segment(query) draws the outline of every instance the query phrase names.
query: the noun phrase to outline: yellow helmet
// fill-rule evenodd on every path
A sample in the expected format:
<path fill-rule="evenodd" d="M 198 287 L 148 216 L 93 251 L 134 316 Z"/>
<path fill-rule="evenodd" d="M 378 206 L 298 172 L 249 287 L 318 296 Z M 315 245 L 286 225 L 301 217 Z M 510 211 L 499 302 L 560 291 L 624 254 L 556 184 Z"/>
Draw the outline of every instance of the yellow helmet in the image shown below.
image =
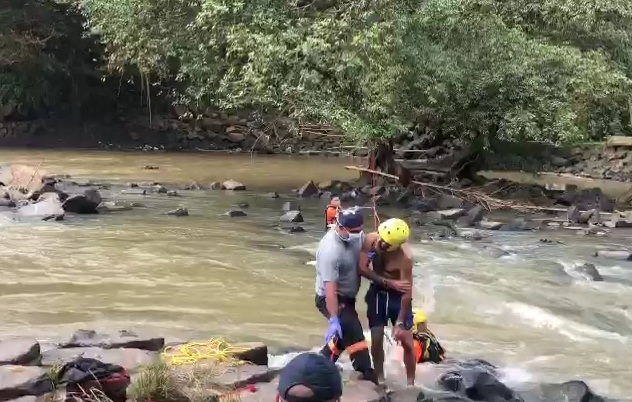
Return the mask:
<path fill-rule="evenodd" d="M 425 322 L 426 322 L 427 319 L 424 311 L 420 309 L 414 309 L 413 312 L 413 324 L 415 327 L 419 324 Z"/>
<path fill-rule="evenodd" d="M 410 229 L 406 222 L 397 218 L 391 218 L 380 224 L 378 228 L 378 234 L 381 240 L 393 248 L 399 247 L 400 246 L 407 241 L 410 235 Z"/>

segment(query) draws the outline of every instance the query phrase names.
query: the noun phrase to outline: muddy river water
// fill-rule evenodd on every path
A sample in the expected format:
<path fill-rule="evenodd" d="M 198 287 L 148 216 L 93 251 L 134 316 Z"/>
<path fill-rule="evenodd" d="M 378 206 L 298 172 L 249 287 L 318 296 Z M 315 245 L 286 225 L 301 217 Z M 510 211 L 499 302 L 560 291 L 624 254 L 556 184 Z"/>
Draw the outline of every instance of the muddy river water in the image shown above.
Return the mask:
<path fill-rule="evenodd" d="M 108 199 L 137 201 L 146 207 L 124 212 L 70 217 L 64 222 L 23 223 L 0 220 L 0 335 L 31 334 L 40 339 L 58 339 L 81 327 L 102 330 L 127 329 L 164 335 L 173 339 L 207 338 L 219 335 L 237 340 L 262 340 L 277 349 L 314 347 L 321 342 L 325 324 L 313 306 L 314 267 L 307 264 L 322 233 L 322 203 L 316 200 L 302 202 L 308 232 L 289 236 L 276 228 L 282 204 L 290 195 L 275 200 L 263 195 L 271 190 L 283 195 L 307 180 L 346 179 L 356 176 L 341 167 L 350 162 L 338 159 L 231 156 L 215 154 L 165 154 L 80 151 L 2 151 L 0 162 L 38 165 L 50 172 L 71 174 L 75 180 L 93 179 L 121 185 L 103 193 Z M 497 248 L 492 252 L 475 243 L 462 240 L 415 242 L 415 305 L 427 309 L 432 329 L 452 354 L 485 358 L 503 367 L 508 381 L 554 381 L 575 378 L 586 380 L 594 389 L 608 396 L 628 397 L 632 392 L 632 263 L 595 260 L 591 256 L 598 247 L 628 247 L 629 237 L 580 237 L 570 233 L 546 234 L 550 238 L 561 240 L 566 244 L 541 244 L 538 233 L 495 232 L 482 241 Z M 122 194 L 126 182 L 158 181 L 166 183 L 209 182 L 230 178 L 246 183 L 249 191 L 232 193 L 217 191 L 181 192 L 181 197 Z M 585 261 L 595 263 L 606 280 L 595 283 L 573 274 L 572 267 Z M 220 215 L 241 202 L 249 202 L 248 217 L 230 218 Z M 178 218 L 162 214 L 179 206 L 187 207 L 191 216 Z M 160 170 L 141 170 L 144 165 L 158 165 Z M 363 316 L 364 302 L 358 302 Z"/>

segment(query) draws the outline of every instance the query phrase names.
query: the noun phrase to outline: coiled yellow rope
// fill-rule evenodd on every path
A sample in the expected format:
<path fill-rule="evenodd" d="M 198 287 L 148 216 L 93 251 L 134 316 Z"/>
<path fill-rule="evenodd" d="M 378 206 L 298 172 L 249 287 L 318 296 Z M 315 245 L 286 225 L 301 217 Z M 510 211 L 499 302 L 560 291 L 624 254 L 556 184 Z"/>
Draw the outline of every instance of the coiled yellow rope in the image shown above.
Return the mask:
<path fill-rule="evenodd" d="M 175 366 L 193 365 L 205 360 L 214 362 L 240 364 L 240 362 L 235 358 L 234 354 L 244 352 L 248 348 L 242 348 L 234 347 L 224 340 L 220 338 L 215 338 L 205 342 L 192 342 L 181 345 L 166 347 L 162 354 L 164 361 L 168 364 Z"/>

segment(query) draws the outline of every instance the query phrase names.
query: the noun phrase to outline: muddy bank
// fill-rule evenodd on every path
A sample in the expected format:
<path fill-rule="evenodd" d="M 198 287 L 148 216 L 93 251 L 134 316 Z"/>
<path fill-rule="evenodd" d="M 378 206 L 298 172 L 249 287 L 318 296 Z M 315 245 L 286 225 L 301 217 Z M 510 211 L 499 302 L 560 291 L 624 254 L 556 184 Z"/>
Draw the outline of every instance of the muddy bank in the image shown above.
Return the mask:
<path fill-rule="evenodd" d="M 90 395 L 102 395 L 101 400 L 121 402 L 129 398 L 136 401 L 199 402 L 230 397 L 245 401 L 271 401 L 275 399 L 278 380 L 284 365 L 270 366 L 267 346 L 261 343 L 228 344 L 221 340 L 188 343 L 175 341 L 166 346 L 165 338 L 158 336 L 140 336 L 132 332 L 123 330 L 115 334 L 104 334 L 89 330 L 80 330 L 75 332 L 69 340 L 57 343 L 41 343 L 35 339 L 20 337 L 8 338 L 0 341 L 0 401 L 94 400 Z M 497 366 L 483 360 L 454 358 L 438 365 L 417 380 L 425 389 L 406 389 L 393 383 L 378 387 L 367 381 L 360 380 L 353 372 L 340 366 L 344 385 L 342 400 L 352 402 L 385 401 L 437 401 L 441 400 L 464 401 L 556 401 L 562 398 L 569 402 L 605 400 L 593 393 L 587 384 L 579 380 L 556 384 L 521 384 L 517 389 L 501 382 L 502 376 Z M 95 371 L 88 377 L 80 374 L 88 367 Z M 205 356 L 187 353 L 187 351 L 207 351 Z M 188 358 L 183 364 L 178 358 Z"/>

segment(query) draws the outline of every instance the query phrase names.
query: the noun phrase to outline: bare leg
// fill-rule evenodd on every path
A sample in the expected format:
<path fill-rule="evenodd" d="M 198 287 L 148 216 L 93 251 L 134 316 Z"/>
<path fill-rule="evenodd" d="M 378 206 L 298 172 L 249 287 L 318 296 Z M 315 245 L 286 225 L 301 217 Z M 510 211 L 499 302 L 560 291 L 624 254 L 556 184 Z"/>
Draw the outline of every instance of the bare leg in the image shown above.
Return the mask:
<path fill-rule="evenodd" d="M 403 335 L 399 338 L 404 353 L 403 358 L 406 371 L 407 378 L 407 382 L 409 386 L 413 386 L 415 381 L 416 364 L 414 350 L 414 343 L 413 336 L 411 331 L 405 331 Z"/>
<path fill-rule="evenodd" d="M 371 353 L 373 361 L 374 370 L 376 374 L 379 383 L 385 382 L 384 369 L 384 351 L 383 347 L 384 331 L 384 327 L 376 327 L 371 329 Z M 412 335 L 411 338 L 412 341 Z"/>

